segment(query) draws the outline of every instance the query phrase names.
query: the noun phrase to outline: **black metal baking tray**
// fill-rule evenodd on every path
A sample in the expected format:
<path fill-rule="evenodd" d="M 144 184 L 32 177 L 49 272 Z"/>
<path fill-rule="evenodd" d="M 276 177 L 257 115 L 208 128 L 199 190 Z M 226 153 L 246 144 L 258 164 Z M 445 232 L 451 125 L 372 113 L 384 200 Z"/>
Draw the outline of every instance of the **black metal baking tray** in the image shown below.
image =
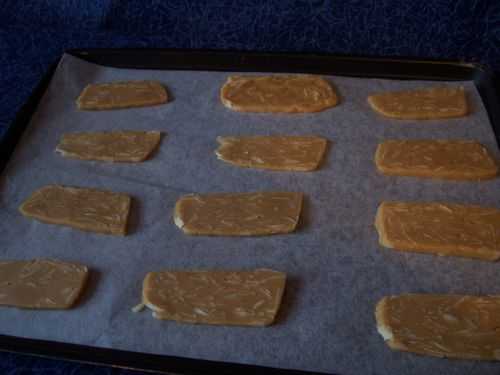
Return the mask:
<path fill-rule="evenodd" d="M 490 119 L 497 142 L 500 146 L 500 121 L 499 94 L 495 86 L 495 78 L 492 72 L 480 65 L 453 61 L 359 57 L 318 54 L 263 53 L 241 52 L 147 49 L 81 49 L 68 51 L 72 55 L 90 62 L 106 66 L 131 69 L 196 70 L 215 71 L 249 71 L 323 74 L 367 78 L 377 78 L 455 81 L 469 80 L 474 82 L 480 94 Z M 131 352 L 49 341 L 38 340 L 0 335 L 0 350 L 113 366 L 166 373 L 190 374 L 315 374 L 312 372 L 290 370 L 223 362 Z M 3 170 L 30 120 L 51 79 L 57 65 L 57 61 L 50 68 L 26 103 L 22 106 L 15 119 L 0 142 L 0 172 Z"/>

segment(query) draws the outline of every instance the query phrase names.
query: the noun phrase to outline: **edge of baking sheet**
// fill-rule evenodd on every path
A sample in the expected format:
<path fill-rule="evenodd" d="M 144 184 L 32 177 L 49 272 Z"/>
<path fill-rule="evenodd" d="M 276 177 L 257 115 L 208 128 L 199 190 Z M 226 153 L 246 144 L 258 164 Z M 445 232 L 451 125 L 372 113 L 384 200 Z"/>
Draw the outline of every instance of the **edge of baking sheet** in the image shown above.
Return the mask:
<path fill-rule="evenodd" d="M 180 50 L 150 49 L 79 49 L 67 51 L 69 54 L 93 63 L 117 68 L 230 71 L 246 71 L 310 73 L 346 76 L 430 80 L 470 80 L 474 81 L 484 103 L 492 125 L 498 145 L 500 145 L 500 100 L 493 73 L 480 65 L 452 61 L 428 60 L 420 60 L 408 58 L 394 59 L 367 57 L 359 57 L 319 54 L 305 54 Z M 314 372 L 280 369 L 250 365 L 132 352 L 65 343 L 0 335 L 0 351 L 6 351 L 111 366 L 166 373 L 191 374 L 281 374 L 285 375 L 314 374 Z M 2 172 L 36 109 L 56 69 L 59 59 L 49 69 L 37 86 L 28 100 L 21 108 L 0 142 L 0 173 Z"/>

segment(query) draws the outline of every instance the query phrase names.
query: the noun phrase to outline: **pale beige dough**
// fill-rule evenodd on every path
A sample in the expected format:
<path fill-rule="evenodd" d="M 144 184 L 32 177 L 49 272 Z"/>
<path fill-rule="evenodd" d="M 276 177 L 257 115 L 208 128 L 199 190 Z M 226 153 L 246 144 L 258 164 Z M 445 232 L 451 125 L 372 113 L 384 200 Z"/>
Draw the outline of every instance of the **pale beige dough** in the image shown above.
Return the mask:
<path fill-rule="evenodd" d="M 337 94 L 332 86 L 324 79 L 318 76 L 308 75 L 284 75 L 252 76 L 230 76 L 221 89 L 220 96 L 222 103 L 227 107 L 236 111 L 244 112 L 295 113 L 318 112 L 336 106 L 338 102 Z"/>
<path fill-rule="evenodd" d="M 492 178 L 498 174 L 498 165 L 483 145 L 477 142 L 456 140 L 388 140 L 378 145 L 375 157 L 375 163 L 378 170 L 384 174 L 389 175 L 408 176 L 462 180 L 478 180 Z"/>
<path fill-rule="evenodd" d="M 459 256 L 493 261 L 500 258 L 500 210 L 493 208 L 488 208 L 477 206 L 442 203 L 384 202 L 379 206 L 376 217 L 375 225 L 379 235 L 379 241 L 382 246 L 404 251 L 412 251 L 442 255 Z"/>
<path fill-rule="evenodd" d="M 500 296 L 435 295 L 431 294 L 407 294 L 405 295 L 385 297 L 377 304 L 376 313 L 377 329 L 391 349 L 411 352 L 419 354 L 440 357 L 469 359 L 474 360 L 500 360 Z"/>
<path fill-rule="evenodd" d="M 159 131 L 115 131 L 111 132 L 102 132 L 72 133 L 64 134 L 55 150 L 65 157 L 86 160 L 92 160 L 112 162 L 141 162 L 147 159 L 159 144 L 161 135 Z"/>
<path fill-rule="evenodd" d="M 76 101 L 77 105 L 80 110 L 103 110 L 150 106 L 160 104 L 166 103 L 168 100 L 167 90 L 158 82 L 154 81 L 128 81 L 126 82 L 116 82 L 93 84 L 86 86 Z"/>
<path fill-rule="evenodd" d="M 311 171 L 317 168 L 324 154 L 327 144 L 327 140 L 321 137 L 309 136 L 248 136 L 244 137 L 218 137 L 217 140 L 220 145 L 216 152 L 217 157 L 221 160 L 237 166 L 244 167 L 275 170 L 290 171 Z"/>
<path fill-rule="evenodd" d="M 88 276 L 88 268 L 82 265 L 46 259 L 37 259 L 25 261 L 0 261 L 0 305 L 11 306 L 20 308 L 39 309 L 66 309 L 72 307 L 79 297 L 84 289 Z"/>
<path fill-rule="evenodd" d="M 23 215 L 46 223 L 63 225 L 86 231 L 91 231 L 99 233 L 118 235 L 126 235 L 127 225 L 131 202 L 131 198 L 126 194 L 94 189 L 48 185 L 37 190 L 20 206 L 19 210 Z"/>
<path fill-rule="evenodd" d="M 432 87 L 434 88 L 387 92 L 372 95 L 368 97 L 368 101 L 371 107 L 377 112 L 387 117 L 402 119 L 424 120 L 429 119 L 437 119 L 459 117 L 467 116 L 468 108 L 464 87 Z"/>
<path fill-rule="evenodd" d="M 159 319 L 174 320 L 179 322 L 224 325 L 265 326 L 272 324 L 277 314 L 285 287 L 286 277 L 284 273 L 266 269 L 259 269 L 250 271 L 175 271 L 149 272 L 144 279 L 142 295 L 143 303 L 153 311 L 153 316 Z"/>
<path fill-rule="evenodd" d="M 247 236 L 266 235 L 293 232 L 297 226 L 302 205 L 303 194 L 296 192 L 256 192 L 252 193 L 219 193 L 202 195 L 194 194 L 185 196 L 178 200 L 175 207 L 174 220 L 177 226 L 187 234 L 194 235 Z"/>

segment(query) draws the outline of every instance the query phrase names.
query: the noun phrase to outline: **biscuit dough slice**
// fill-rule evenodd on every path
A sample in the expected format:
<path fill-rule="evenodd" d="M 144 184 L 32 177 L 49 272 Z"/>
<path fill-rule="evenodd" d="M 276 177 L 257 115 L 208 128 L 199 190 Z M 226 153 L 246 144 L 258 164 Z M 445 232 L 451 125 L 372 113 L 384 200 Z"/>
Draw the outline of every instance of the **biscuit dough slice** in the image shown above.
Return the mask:
<path fill-rule="evenodd" d="M 222 325 L 266 326 L 273 323 L 279 308 L 285 287 L 286 277 L 284 273 L 266 269 L 259 269 L 251 271 L 175 271 L 149 272 L 144 279 L 142 296 L 144 304 L 153 311 L 153 316 L 158 319 L 174 320 L 180 322 Z"/>
<path fill-rule="evenodd" d="M 388 140 L 378 145 L 375 157 L 376 168 L 384 174 L 389 175 L 424 177 L 460 180 L 475 180 L 493 178 L 498 174 L 498 167 L 484 146 L 477 142 L 471 141 L 447 140 Z"/>
<path fill-rule="evenodd" d="M 377 304 L 376 313 L 377 329 L 391 349 L 411 352 L 419 354 L 440 357 L 469 359 L 474 360 L 500 360 L 500 296 L 485 296 L 481 297 L 462 295 L 405 294 L 405 295 L 385 297 Z"/>
<path fill-rule="evenodd" d="M 327 143 L 326 139 L 312 136 L 248 136 L 246 137 L 218 137 L 217 140 L 220 145 L 216 152 L 217 157 L 221 160 L 237 166 L 264 169 L 291 171 L 310 171 L 317 168 L 322 158 L 326 148 Z"/>
<path fill-rule="evenodd" d="M 384 202 L 379 206 L 376 217 L 375 225 L 379 235 L 379 241 L 382 246 L 399 250 L 432 253 L 440 255 L 459 256 L 493 261 L 500 258 L 500 210 L 492 208 L 486 208 L 478 206 L 441 203 Z"/>
<path fill-rule="evenodd" d="M 221 89 L 220 96 L 222 103 L 227 107 L 236 111 L 244 112 L 293 113 L 319 112 L 337 105 L 338 99 L 335 90 L 326 80 L 318 76 L 306 75 L 272 75 L 268 76 L 230 76 Z"/>
<path fill-rule="evenodd" d="M 102 132 L 74 133 L 64 134 L 55 150 L 60 153 L 65 157 L 86 160 L 92 160 L 112 162 L 141 162 L 147 159 L 158 145 L 160 141 L 160 132 L 154 131 L 116 131 L 112 132 Z"/>
<path fill-rule="evenodd" d="M 169 100 L 166 90 L 159 82 L 153 81 L 129 81 L 127 82 L 117 82 L 94 84 L 86 86 L 76 101 L 79 110 L 103 110 L 150 106 L 165 103 Z"/>
<path fill-rule="evenodd" d="M 42 259 L 36 259 L 27 261 L 0 261 L 0 305 L 34 309 L 66 309 L 72 307 L 84 289 L 88 276 L 88 270 L 86 266 L 54 260 Z"/>
<path fill-rule="evenodd" d="M 37 190 L 20 206 L 19 210 L 23 215 L 46 223 L 63 225 L 86 231 L 91 231 L 99 233 L 118 235 L 125 235 L 130 208 L 131 198 L 126 194 L 94 189 L 70 187 L 55 185 L 48 185 Z"/>
<path fill-rule="evenodd" d="M 433 87 L 435 88 L 388 92 L 372 95 L 368 97 L 368 101 L 373 110 L 387 117 L 402 119 L 411 119 L 418 120 L 460 117 L 467 115 L 468 109 L 464 87 Z"/>
<path fill-rule="evenodd" d="M 297 226 L 302 205 L 303 194 L 296 192 L 254 192 L 252 193 L 224 193 L 201 195 L 194 194 L 185 196 L 178 200 L 175 207 L 174 218 L 175 224 L 187 234 L 194 235 L 247 236 L 267 235 L 293 232 Z"/>

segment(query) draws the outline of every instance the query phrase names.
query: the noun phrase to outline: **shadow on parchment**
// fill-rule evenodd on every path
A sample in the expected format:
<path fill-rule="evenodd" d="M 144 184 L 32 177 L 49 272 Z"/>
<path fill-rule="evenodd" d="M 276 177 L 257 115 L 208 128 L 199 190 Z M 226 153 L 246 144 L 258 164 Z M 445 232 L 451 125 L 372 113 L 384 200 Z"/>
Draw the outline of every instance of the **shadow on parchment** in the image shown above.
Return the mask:
<path fill-rule="evenodd" d="M 155 158 L 158 153 L 161 146 L 166 140 L 164 139 L 168 137 L 168 136 L 167 132 L 163 131 L 161 131 L 160 134 L 160 140 L 156 146 L 147 157 L 145 161 L 146 162 L 150 160 Z"/>
<path fill-rule="evenodd" d="M 92 297 L 98 285 L 101 278 L 100 272 L 94 269 L 89 268 L 89 272 L 88 279 L 82 293 L 76 302 L 75 307 L 79 307 L 85 305 Z"/>
<path fill-rule="evenodd" d="M 330 166 L 331 162 L 329 157 L 330 153 L 331 152 L 335 142 L 330 139 L 327 139 L 325 150 L 322 158 L 319 163 L 317 170 L 328 169 Z M 314 172 L 315 171 L 311 172 L 314 173 Z"/>
<path fill-rule="evenodd" d="M 281 324 L 285 322 L 289 314 L 289 312 L 293 310 L 295 303 L 297 294 L 298 294 L 302 285 L 301 281 L 295 277 L 287 277 L 285 289 L 281 305 L 277 314 L 276 319 L 273 325 L 277 325 Z"/>
<path fill-rule="evenodd" d="M 127 233 L 128 235 L 132 235 L 138 231 L 143 221 L 142 213 L 141 208 L 139 202 L 136 197 L 131 197 L 131 201 L 130 212 L 128 221 L 127 226 Z"/>
<path fill-rule="evenodd" d="M 296 231 L 302 231 L 307 228 L 310 224 L 311 220 L 310 209 L 310 203 L 309 199 L 307 195 L 304 195 L 303 198 L 302 208 L 296 229 Z"/>

